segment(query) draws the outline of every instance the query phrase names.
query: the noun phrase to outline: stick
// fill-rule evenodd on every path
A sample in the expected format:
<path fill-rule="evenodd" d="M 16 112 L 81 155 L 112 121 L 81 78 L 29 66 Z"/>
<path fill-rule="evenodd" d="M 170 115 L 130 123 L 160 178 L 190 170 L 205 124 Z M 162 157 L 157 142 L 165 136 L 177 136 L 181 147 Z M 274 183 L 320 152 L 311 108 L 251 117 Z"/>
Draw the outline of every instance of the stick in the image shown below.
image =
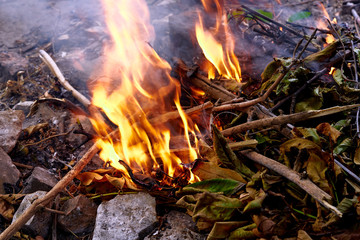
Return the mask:
<path fill-rule="evenodd" d="M 149 119 L 149 122 L 152 124 L 159 124 L 167 122 L 181 117 L 178 111 L 171 111 L 173 112 L 168 112 L 157 117 Z M 186 113 L 184 114 L 190 115 L 198 113 L 202 111 L 210 108 L 214 106 L 213 105 L 211 102 L 206 102 L 206 103 L 190 108 L 184 111 Z"/>
<path fill-rule="evenodd" d="M 312 110 L 298 113 L 267 118 L 257 120 L 245 123 L 223 130 L 222 133 L 225 136 L 230 136 L 234 134 L 256 128 L 264 128 L 275 125 L 281 125 L 287 123 L 292 123 L 302 121 L 313 118 L 320 117 L 348 110 L 354 108 L 360 107 L 360 104 L 355 104 L 353 105 L 341 106 L 333 107 L 321 110 Z"/>
<path fill-rule="evenodd" d="M 96 142 L 93 145 L 68 173 L 48 192 L 43 198 L 35 200 L 29 208 L 13 223 L 3 231 L 0 235 L 0 240 L 7 240 L 11 238 L 37 211 L 41 209 L 52 201 L 82 170 L 99 150 Z M 109 135 L 111 135 L 116 131 L 114 131 Z"/>
<path fill-rule="evenodd" d="M 88 108 L 91 103 L 89 99 L 88 99 L 74 88 L 65 78 L 53 59 L 44 50 L 40 50 L 39 52 L 41 60 L 49 67 L 51 71 L 58 79 L 62 86 L 66 89 L 71 92 L 74 97 L 87 108 Z"/>
<path fill-rule="evenodd" d="M 296 184 L 326 208 L 330 210 L 340 217 L 343 215 L 338 209 L 327 202 L 331 200 L 331 196 L 314 184 L 311 180 L 307 179 L 301 179 L 300 174 L 284 165 L 274 160 L 264 156 L 252 150 L 244 150 L 240 152 L 240 153 L 249 159 L 259 164 L 260 164 L 286 178 Z"/>

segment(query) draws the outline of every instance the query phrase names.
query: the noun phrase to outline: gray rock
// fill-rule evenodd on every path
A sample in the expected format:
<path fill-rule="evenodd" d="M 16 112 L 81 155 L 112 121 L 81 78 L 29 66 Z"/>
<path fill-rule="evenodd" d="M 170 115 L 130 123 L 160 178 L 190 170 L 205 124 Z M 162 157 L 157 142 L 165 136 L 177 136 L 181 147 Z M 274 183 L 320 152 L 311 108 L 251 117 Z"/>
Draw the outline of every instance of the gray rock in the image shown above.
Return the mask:
<path fill-rule="evenodd" d="M 51 225 L 51 213 L 46 211 L 40 210 L 23 226 L 24 231 L 29 231 L 35 235 L 39 235 L 45 238 L 46 238 L 49 232 L 49 229 Z M 39 191 L 25 196 L 20 205 L 18 209 L 15 213 L 12 222 L 15 222 L 31 205 L 34 201 L 45 196 L 46 192 L 42 191 Z"/>
<path fill-rule="evenodd" d="M 167 215 L 166 219 L 169 226 L 165 230 L 161 231 L 155 231 L 152 235 L 145 238 L 145 240 L 206 240 L 206 235 L 195 232 L 196 230 L 196 225 L 188 214 L 176 211 L 172 211 Z"/>
<path fill-rule="evenodd" d="M 27 69 L 28 61 L 27 59 L 14 52 L 0 52 L 0 84 L 1 88 L 3 88 L 8 80 L 15 80 L 16 78 L 16 73 L 21 70 L 25 70 Z"/>
<path fill-rule="evenodd" d="M 13 164 L 11 159 L 4 150 L 0 147 L 0 167 L 1 165 L 0 174 L 0 194 L 1 194 L 5 193 L 3 187 L 3 183 L 6 183 L 14 185 L 18 181 L 21 174 L 14 164 Z"/>
<path fill-rule="evenodd" d="M 93 230 L 96 216 L 97 206 L 93 201 L 82 195 L 78 195 L 78 196 L 65 202 L 60 211 L 70 214 L 66 215 L 61 215 L 58 217 L 58 221 L 61 227 L 67 231 L 74 233 L 79 236 L 83 236 L 83 235 L 88 234 Z"/>
<path fill-rule="evenodd" d="M 15 146 L 22 129 L 22 124 L 25 118 L 24 114 L 22 111 L 16 110 L 9 110 L 7 111 L 1 111 L 0 114 L 0 147 L 7 153 L 9 153 Z"/>
<path fill-rule="evenodd" d="M 98 207 L 95 228 L 93 236 L 93 240 L 101 240 L 126 239 L 130 240 L 139 238 L 139 233 L 152 226 L 157 222 L 155 206 L 156 207 L 155 199 L 145 192 L 136 194 L 120 195 L 109 201 L 103 203 Z"/>
<path fill-rule="evenodd" d="M 54 187 L 57 182 L 56 178 L 50 173 L 46 169 L 39 167 L 35 167 L 30 177 L 26 180 L 24 190 L 23 188 L 23 193 L 32 193 L 38 191 L 48 191 L 50 190 Z"/>
<path fill-rule="evenodd" d="M 20 102 L 16 104 L 13 108 L 13 110 L 19 110 L 23 111 L 26 116 L 30 111 L 31 105 L 35 102 L 31 101 L 23 101 L 25 102 Z"/>

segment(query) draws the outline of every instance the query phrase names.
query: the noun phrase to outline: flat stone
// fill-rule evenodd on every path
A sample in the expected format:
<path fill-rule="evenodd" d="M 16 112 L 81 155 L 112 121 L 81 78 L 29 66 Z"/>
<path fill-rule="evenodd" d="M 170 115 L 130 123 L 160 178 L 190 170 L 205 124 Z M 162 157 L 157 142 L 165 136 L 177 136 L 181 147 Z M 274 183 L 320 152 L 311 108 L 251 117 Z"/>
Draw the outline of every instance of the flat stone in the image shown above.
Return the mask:
<path fill-rule="evenodd" d="M 136 194 L 120 195 L 109 201 L 103 203 L 98 207 L 95 227 L 93 235 L 93 240 L 101 240 L 126 239 L 130 240 L 139 238 L 139 233 L 142 232 L 155 224 L 157 220 L 156 217 L 156 211 L 155 209 L 156 205 L 155 198 L 146 193 L 140 193 Z"/>
<path fill-rule="evenodd" d="M 24 112 L 24 115 L 27 115 L 30 111 L 31 105 L 35 102 L 33 101 L 23 101 L 25 102 L 20 102 L 15 105 L 12 109 L 15 110 L 20 110 Z"/>
<path fill-rule="evenodd" d="M 48 191 L 50 190 L 56 185 L 57 181 L 55 177 L 45 169 L 40 167 L 35 167 L 32 173 L 28 179 L 26 180 L 24 190 L 23 188 L 23 193 L 32 193 L 38 191 Z"/>
<path fill-rule="evenodd" d="M 0 114 L 0 147 L 7 153 L 9 153 L 15 146 L 22 129 L 22 124 L 25 118 L 24 114 L 22 111 L 16 110 L 9 110 L 7 111 L 1 111 Z"/>
<path fill-rule="evenodd" d="M 94 227 L 97 209 L 97 205 L 93 201 L 82 195 L 78 195 L 78 196 L 65 202 L 60 211 L 70 214 L 66 215 L 61 215 L 58 217 L 58 221 L 61 227 L 66 231 L 74 233 L 79 236 L 87 235 L 92 231 Z"/>
<path fill-rule="evenodd" d="M 206 240 L 206 235 L 195 232 L 196 230 L 196 225 L 188 214 L 176 211 L 172 211 L 167 215 L 166 219 L 168 226 L 165 230 L 159 231 L 154 232 L 151 236 L 146 237 L 145 240 Z"/>
<path fill-rule="evenodd" d="M 1 148 L 0 149 L 0 167 L 1 165 L 0 172 L 0 193 L 2 194 L 6 193 L 4 191 L 3 184 L 6 183 L 13 185 L 15 185 L 19 179 L 20 175 L 21 175 L 19 171 L 14 164 L 13 164 L 11 159 L 5 151 Z"/>
<path fill-rule="evenodd" d="M 30 231 L 31 233 L 35 235 L 39 235 L 45 238 L 47 237 L 51 224 L 51 213 L 47 211 L 40 210 L 33 216 L 30 219 L 23 227 L 22 229 L 26 231 Z M 34 201 L 45 196 L 46 192 L 44 191 L 39 191 L 34 193 L 26 195 L 22 201 L 18 209 L 15 213 L 13 218 L 12 223 L 16 221 L 31 205 Z"/>

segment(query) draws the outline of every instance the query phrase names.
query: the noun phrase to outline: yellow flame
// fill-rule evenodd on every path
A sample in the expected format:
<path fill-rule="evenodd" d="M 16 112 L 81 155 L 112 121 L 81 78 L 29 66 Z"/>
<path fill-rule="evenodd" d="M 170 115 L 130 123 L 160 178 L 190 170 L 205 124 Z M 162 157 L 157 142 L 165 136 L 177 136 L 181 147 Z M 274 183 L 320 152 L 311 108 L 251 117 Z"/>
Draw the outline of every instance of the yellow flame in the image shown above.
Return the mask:
<path fill-rule="evenodd" d="M 98 79 L 93 87 L 93 105 L 101 108 L 111 122 L 118 126 L 118 133 L 115 139 L 104 138 L 98 142 L 101 149 L 100 157 L 114 167 L 122 171 L 128 176 L 125 169 L 118 161 L 123 160 L 135 171 L 148 175 L 156 169 L 160 169 L 170 176 L 174 176 L 182 172 L 181 160 L 170 149 L 170 140 L 173 133 L 167 124 L 152 124 L 148 117 L 153 117 L 171 110 L 171 102 L 174 101 L 181 117 L 184 128 L 184 138 L 188 141 L 189 155 L 189 161 L 195 160 L 197 156 L 195 151 L 191 146 L 188 134 L 192 131 L 187 118 L 180 105 L 179 98 L 179 83 L 170 77 L 170 65 L 157 54 L 150 46 L 148 42 L 154 39 L 154 30 L 150 23 L 149 14 L 145 0 L 102 0 L 106 21 L 113 43 L 105 46 L 105 53 L 106 59 L 100 72 L 103 77 Z M 91 121 L 99 135 L 104 136 L 110 132 L 110 127 L 95 115 Z"/>
<path fill-rule="evenodd" d="M 319 7 L 324 15 L 325 18 L 329 20 L 330 20 L 330 17 L 323 3 L 319 2 L 318 3 Z M 324 29 L 328 29 L 328 25 L 326 21 L 324 20 L 321 20 L 317 21 L 317 28 Z M 327 34 L 325 38 L 326 43 L 329 44 L 335 41 L 335 39 L 333 35 L 331 34 Z M 331 22 L 334 23 L 334 20 Z M 336 19 L 335 20 L 336 22 Z"/>
<path fill-rule="evenodd" d="M 240 65 L 234 51 L 235 46 L 234 39 L 230 30 L 228 26 L 226 15 L 223 11 L 220 3 L 216 0 L 215 1 L 217 11 L 216 24 L 213 31 L 205 29 L 202 17 L 199 11 L 199 20 L 195 27 L 196 35 L 197 40 L 205 56 L 212 64 L 215 68 L 218 73 L 224 77 L 228 79 L 235 79 L 239 82 L 241 82 L 241 70 Z M 206 11 L 209 11 L 211 2 L 210 0 L 202 0 L 202 2 Z M 215 77 L 214 68 L 210 67 L 209 69 L 208 76 L 210 79 Z M 220 43 L 215 37 L 219 34 L 225 36 L 225 40 L 224 43 Z"/>
<path fill-rule="evenodd" d="M 333 68 L 332 66 L 329 72 L 330 75 L 332 75 L 335 70 L 334 66 Z"/>

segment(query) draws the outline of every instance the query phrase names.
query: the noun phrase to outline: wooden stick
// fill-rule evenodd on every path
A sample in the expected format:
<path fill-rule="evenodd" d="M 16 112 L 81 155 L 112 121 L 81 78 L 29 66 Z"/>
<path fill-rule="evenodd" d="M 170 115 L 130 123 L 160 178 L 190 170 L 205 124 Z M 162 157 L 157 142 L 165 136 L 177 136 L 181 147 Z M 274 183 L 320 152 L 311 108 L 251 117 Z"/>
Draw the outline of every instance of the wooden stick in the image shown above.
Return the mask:
<path fill-rule="evenodd" d="M 36 212 L 44 207 L 52 201 L 82 170 L 99 150 L 96 142 L 93 145 L 68 173 L 42 198 L 35 200 L 32 204 L 19 218 L 3 231 L 0 235 L 0 240 L 7 240 L 11 238 L 22 226 L 26 224 L 26 223 Z M 110 134 L 111 136 L 115 131 Z"/>
<path fill-rule="evenodd" d="M 58 79 L 64 88 L 71 92 L 74 97 L 87 108 L 88 108 L 91 103 L 89 99 L 88 99 L 74 88 L 65 78 L 53 59 L 44 50 L 40 50 L 39 53 L 41 55 L 39 55 L 43 62 L 49 67 L 51 71 Z"/>
<path fill-rule="evenodd" d="M 298 113 L 267 118 L 257 120 L 245 123 L 223 130 L 222 133 L 225 136 L 230 136 L 237 133 L 246 131 L 251 129 L 260 128 L 264 128 L 275 125 L 281 125 L 287 123 L 292 123 L 302 121 L 313 118 L 320 117 L 348 110 L 355 108 L 360 107 L 360 104 L 355 104 L 353 105 L 341 106 L 333 107 L 321 110 L 312 110 Z"/>
<path fill-rule="evenodd" d="M 278 162 L 274 160 L 264 156 L 252 150 L 244 150 L 240 152 L 240 153 L 249 159 L 275 172 L 293 182 L 296 184 L 326 208 L 330 210 L 340 217 L 343 215 L 338 209 L 327 202 L 331 200 L 331 196 L 314 184 L 311 180 L 307 179 L 302 179 L 299 173 Z"/>

